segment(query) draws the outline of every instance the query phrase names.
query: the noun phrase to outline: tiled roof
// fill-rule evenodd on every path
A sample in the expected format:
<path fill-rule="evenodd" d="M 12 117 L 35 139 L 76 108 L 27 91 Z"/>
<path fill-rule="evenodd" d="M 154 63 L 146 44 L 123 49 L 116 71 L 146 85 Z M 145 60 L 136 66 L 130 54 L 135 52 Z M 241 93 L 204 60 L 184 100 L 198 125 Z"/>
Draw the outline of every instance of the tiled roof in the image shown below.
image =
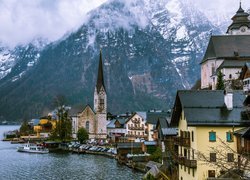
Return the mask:
<path fill-rule="evenodd" d="M 218 68 L 218 70 L 225 68 L 241 68 L 249 61 L 243 60 L 225 60 Z"/>
<path fill-rule="evenodd" d="M 147 119 L 147 113 L 145 112 L 138 112 L 140 111 L 136 112 L 136 114 L 137 114 L 145 120 Z"/>
<path fill-rule="evenodd" d="M 178 129 L 176 128 L 162 128 L 161 131 L 162 129 L 162 134 L 167 136 L 170 135 L 168 136 L 178 135 Z"/>
<path fill-rule="evenodd" d="M 156 126 L 158 119 L 167 119 L 168 116 L 169 118 L 170 114 L 169 112 L 165 112 L 163 111 L 159 112 L 155 111 L 156 112 L 147 112 L 147 123 L 151 124 L 155 124 Z"/>
<path fill-rule="evenodd" d="M 250 139 L 250 127 L 246 127 L 248 128 L 243 128 L 234 132 L 234 134 L 239 135 L 247 139 Z"/>
<path fill-rule="evenodd" d="M 245 97 L 244 91 L 233 91 L 233 110 L 228 110 L 225 105 L 224 100 L 224 91 L 220 90 L 214 91 L 207 91 L 203 90 L 197 91 L 185 90 L 187 91 L 178 91 L 177 93 L 174 110 L 172 115 L 171 124 L 177 126 L 179 121 L 182 110 L 184 110 L 184 115 L 187 121 L 188 125 L 199 126 L 199 125 L 230 126 L 238 126 L 243 125 L 245 126 L 250 125 L 250 120 L 249 120 L 241 114 L 244 111 L 243 104 Z"/>
<path fill-rule="evenodd" d="M 147 118 L 147 113 L 142 111 L 143 112 L 138 111 L 136 112 L 134 112 L 130 117 L 126 119 L 126 123 L 127 122 L 137 114 L 138 115 L 145 121 Z"/>
<path fill-rule="evenodd" d="M 203 59 L 202 62 L 204 62 L 208 59 L 213 58 L 219 58 L 238 57 L 245 57 L 250 58 L 250 53 L 249 49 L 250 45 L 250 35 L 223 35 L 219 36 L 211 36 L 208 46 Z"/>
<path fill-rule="evenodd" d="M 123 126 L 120 128 L 126 128 L 122 125 L 124 125 L 126 121 L 126 119 L 122 118 L 115 118 L 117 119 L 113 119 L 108 123 L 107 128 L 117 128 L 115 126 L 115 122 L 118 121 L 119 121 L 119 123 Z"/>

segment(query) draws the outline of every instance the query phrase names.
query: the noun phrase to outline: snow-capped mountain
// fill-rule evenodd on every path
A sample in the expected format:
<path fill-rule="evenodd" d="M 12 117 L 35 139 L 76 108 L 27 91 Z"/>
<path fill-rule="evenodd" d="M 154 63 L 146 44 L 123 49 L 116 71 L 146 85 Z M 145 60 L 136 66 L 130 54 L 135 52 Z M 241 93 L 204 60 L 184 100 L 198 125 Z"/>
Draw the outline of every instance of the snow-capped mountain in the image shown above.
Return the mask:
<path fill-rule="evenodd" d="M 96 75 L 98 63 L 99 50 L 102 49 L 104 62 L 105 82 L 108 93 L 108 108 L 111 113 L 157 108 L 166 109 L 170 107 L 177 89 L 190 88 L 200 76 L 200 69 L 199 65 L 211 33 L 222 33 L 206 17 L 187 0 L 129 0 L 123 1 L 111 0 L 92 11 L 88 15 L 88 19 L 79 30 L 56 42 L 52 43 L 41 49 L 37 50 L 35 46 L 22 50 L 23 56 L 14 56 L 11 51 L 0 51 L 6 64 L 9 63 L 10 73 L 6 73 L 1 77 L 5 76 L 0 82 L 0 115 L 7 119 L 37 116 L 50 107 L 52 99 L 58 94 L 66 95 L 69 104 L 73 106 L 77 104 L 92 103 L 93 92 L 96 80 Z M 30 68 L 19 68 L 23 65 Z"/>

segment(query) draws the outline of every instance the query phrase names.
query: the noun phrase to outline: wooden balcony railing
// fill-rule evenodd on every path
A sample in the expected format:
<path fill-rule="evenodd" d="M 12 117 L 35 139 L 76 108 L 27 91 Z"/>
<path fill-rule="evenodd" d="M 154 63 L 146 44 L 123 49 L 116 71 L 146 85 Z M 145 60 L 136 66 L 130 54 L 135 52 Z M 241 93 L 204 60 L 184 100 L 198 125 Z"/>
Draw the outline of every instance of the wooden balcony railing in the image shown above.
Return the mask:
<path fill-rule="evenodd" d="M 197 161 L 195 160 L 185 159 L 185 166 L 192 168 L 197 168 Z"/>
<path fill-rule="evenodd" d="M 134 127 L 129 126 L 128 129 L 131 130 L 144 130 L 144 127 L 138 127 L 132 126 Z"/>
<path fill-rule="evenodd" d="M 147 138 L 147 135 L 138 135 L 130 134 L 125 135 L 128 137 L 141 138 Z"/>
<path fill-rule="evenodd" d="M 175 137 L 174 142 L 175 144 L 179 146 L 190 147 L 190 138 Z"/>
<path fill-rule="evenodd" d="M 195 160 L 187 159 L 187 158 L 183 156 L 179 156 L 178 159 L 178 164 L 182 165 L 186 165 L 184 166 L 192 168 L 197 168 L 197 160 Z"/>

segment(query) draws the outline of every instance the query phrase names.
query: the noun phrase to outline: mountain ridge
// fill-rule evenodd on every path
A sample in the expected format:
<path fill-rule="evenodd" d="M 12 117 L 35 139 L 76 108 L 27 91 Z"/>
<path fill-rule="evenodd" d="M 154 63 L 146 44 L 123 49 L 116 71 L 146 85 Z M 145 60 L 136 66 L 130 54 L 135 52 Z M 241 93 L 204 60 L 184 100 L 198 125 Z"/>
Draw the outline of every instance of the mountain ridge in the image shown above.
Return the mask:
<path fill-rule="evenodd" d="M 42 50 L 34 51 L 31 59 L 24 58 L 14 65 L 11 73 L 0 80 L 0 118 L 8 120 L 38 117 L 52 109 L 51 104 L 55 95 L 62 94 L 66 96 L 69 105 L 74 106 L 85 104 L 92 104 L 94 88 L 96 82 L 99 48 L 103 51 L 104 74 L 108 95 L 108 111 L 115 113 L 128 111 L 170 108 L 177 89 L 190 88 L 199 77 L 199 63 L 203 55 L 211 30 L 220 33 L 219 29 L 213 26 L 200 12 L 188 7 L 180 1 L 174 0 L 142 1 L 131 2 L 111 1 L 90 12 L 88 21 L 76 31 L 63 39 L 45 46 Z M 28 64 L 35 54 L 39 54 L 39 58 L 29 70 L 22 70 L 21 64 Z M 168 2 L 177 5 L 182 10 L 177 19 L 174 12 L 170 12 L 172 6 L 167 6 Z M 120 22 L 120 25 L 112 29 L 108 29 L 118 22 L 125 17 L 132 18 L 131 22 Z M 11 80 L 24 71 L 24 75 L 13 82 Z M 145 16 L 137 19 L 136 11 L 140 11 Z M 109 12 L 113 14 L 113 19 L 105 20 Z M 139 25 L 136 23 L 142 19 L 146 20 Z M 135 10 L 131 12 L 131 5 Z M 28 52 L 32 52 L 32 47 Z"/>

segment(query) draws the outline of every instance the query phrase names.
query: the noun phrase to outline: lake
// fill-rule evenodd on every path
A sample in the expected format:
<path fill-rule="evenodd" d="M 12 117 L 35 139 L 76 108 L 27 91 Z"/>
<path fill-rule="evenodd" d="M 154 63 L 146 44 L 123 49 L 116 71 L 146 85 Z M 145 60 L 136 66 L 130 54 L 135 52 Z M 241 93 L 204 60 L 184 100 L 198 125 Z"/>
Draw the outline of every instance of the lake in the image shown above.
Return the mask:
<path fill-rule="evenodd" d="M 0 179 L 7 180 L 11 179 L 15 180 L 19 179 L 32 180 L 45 179 L 58 180 L 56 179 L 64 180 L 68 179 L 77 180 L 81 179 L 86 180 L 100 180 L 105 179 L 116 180 L 121 180 L 125 179 L 129 180 L 138 179 L 142 179 L 143 174 L 132 170 L 126 166 L 118 164 L 116 160 L 106 157 L 96 155 L 82 154 L 60 153 L 38 154 L 21 153 L 16 151 L 18 144 L 10 144 L 10 142 L 6 142 L 0 141 Z M 4 139 L 3 138 L 3 133 L 10 130 L 14 130 L 19 128 L 19 126 L 0 126 L 0 140 Z"/>

